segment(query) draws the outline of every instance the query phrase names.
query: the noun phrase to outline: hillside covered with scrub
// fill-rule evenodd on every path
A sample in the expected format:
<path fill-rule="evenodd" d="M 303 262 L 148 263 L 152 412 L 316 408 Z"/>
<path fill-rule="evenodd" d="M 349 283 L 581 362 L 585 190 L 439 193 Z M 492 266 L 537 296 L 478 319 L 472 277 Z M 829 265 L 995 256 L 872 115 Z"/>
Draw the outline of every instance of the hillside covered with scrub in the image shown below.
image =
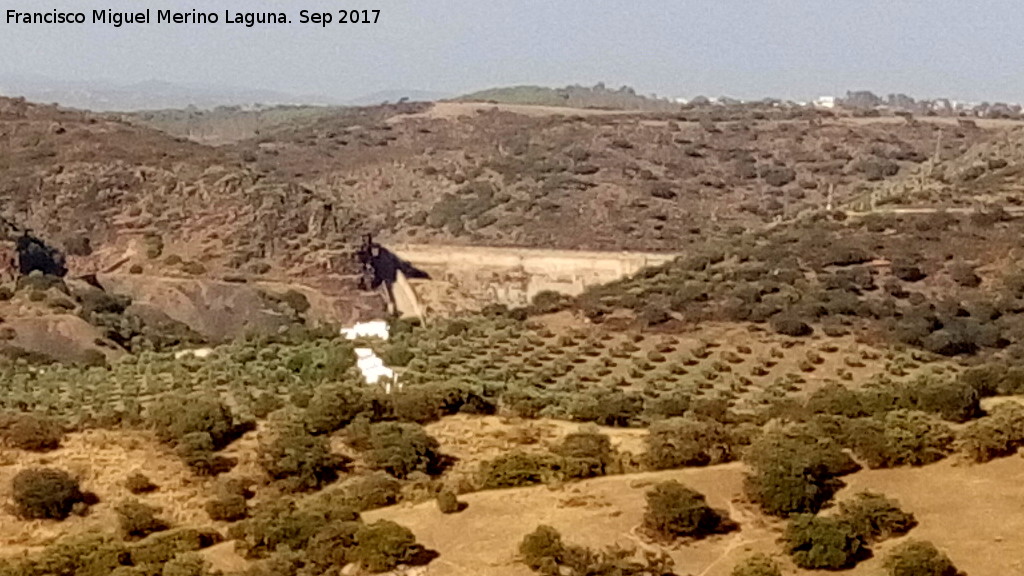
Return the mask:
<path fill-rule="evenodd" d="M 53 260 L 50 272 L 9 270 L 0 292 L 0 576 L 331 576 L 359 574 L 525 576 L 812 576 L 826 571 L 853 576 L 999 576 L 1019 572 L 1024 430 L 1024 274 L 1020 261 L 1022 131 L 1012 122 L 864 115 L 762 104 L 622 110 L 459 102 L 319 110 L 279 110 L 250 135 L 228 110 L 196 117 L 173 113 L 112 117 L 0 98 L 0 194 L 5 246 L 34 237 Z M 481 300 L 445 316 L 389 318 L 389 339 L 341 337 L 338 326 L 384 313 L 378 294 L 361 289 L 356 247 L 366 232 L 386 246 L 415 241 L 452 251 L 474 245 L 673 253 L 674 261 L 571 295 L 542 290 L 521 309 Z M 356 363 L 367 347 L 398 375 L 391 387 L 367 384 Z M 217 146 L 167 134 L 184 123 L 221 136 Z M 458 287 L 459 277 L 431 278 Z"/>

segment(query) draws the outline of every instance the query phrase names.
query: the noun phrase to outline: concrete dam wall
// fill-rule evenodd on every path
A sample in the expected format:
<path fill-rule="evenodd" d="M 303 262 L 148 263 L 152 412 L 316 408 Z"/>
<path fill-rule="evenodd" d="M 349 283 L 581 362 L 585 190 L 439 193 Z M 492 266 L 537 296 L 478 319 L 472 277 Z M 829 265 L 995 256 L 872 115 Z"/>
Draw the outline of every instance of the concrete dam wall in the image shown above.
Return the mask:
<path fill-rule="evenodd" d="M 407 281 L 426 313 L 449 313 L 456 310 L 475 309 L 490 303 L 500 303 L 513 307 L 527 305 L 537 293 L 548 290 L 570 295 L 578 295 L 590 286 L 614 281 L 636 273 L 644 268 L 664 264 L 676 258 L 679 254 L 626 252 L 600 252 L 407 244 L 390 246 L 395 254 L 431 276 L 429 280 L 411 279 Z"/>

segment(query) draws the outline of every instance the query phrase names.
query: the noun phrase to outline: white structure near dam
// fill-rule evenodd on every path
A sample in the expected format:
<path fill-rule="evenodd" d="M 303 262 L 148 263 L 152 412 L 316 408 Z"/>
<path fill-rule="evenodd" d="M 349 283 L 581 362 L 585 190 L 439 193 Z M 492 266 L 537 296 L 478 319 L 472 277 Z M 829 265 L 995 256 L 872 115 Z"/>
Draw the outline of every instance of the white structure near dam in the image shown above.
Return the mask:
<path fill-rule="evenodd" d="M 354 348 L 357 358 L 357 367 L 362 374 L 365 382 L 370 385 L 383 385 L 386 394 L 390 394 L 393 389 L 401 390 L 397 376 L 393 369 L 386 366 L 381 358 L 370 348 Z M 351 327 L 342 328 L 340 332 L 349 340 L 354 340 L 358 338 L 376 338 L 387 341 L 389 337 L 389 327 L 387 322 L 378 320 L 364 323 L 358 323 Z"/>

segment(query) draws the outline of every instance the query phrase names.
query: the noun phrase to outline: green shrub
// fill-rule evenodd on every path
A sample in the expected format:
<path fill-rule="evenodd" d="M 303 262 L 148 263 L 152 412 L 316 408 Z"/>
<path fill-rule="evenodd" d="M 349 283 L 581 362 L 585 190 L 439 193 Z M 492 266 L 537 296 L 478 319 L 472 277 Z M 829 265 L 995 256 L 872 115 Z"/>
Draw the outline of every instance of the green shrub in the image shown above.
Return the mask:
<path fill-rule="evenodd" d="M 735 566 L 731 572 L 731 576 L 782 576 L 779 564 L 765 554 L 757 553 L 747 558 Z"/>
<path fill-rule="evenodd" d="M 1024 406 L 1012 401 L 1008 401 L 999 404 L 991 409 L 988 416 L 972 422 L 958 434 L 958 450 L 973 462 L 984 463 L 993 459 L 1014 454 L 1024 443 Z"/>
<path fill-rule="evenodd" d="M 864 540 L 854 527 L 847 520 L 802 514 L 792 518 L 786 529 L 783 539 L 785 549 L 792 557 L 795 564 L 801 568 L 815 570 L 839 570 L 853 567 L 867 552 Z"/>
<path fill-rule="evenodd" d="M 322 508 L 299 508 L 291 499 L 278 499 L 256 507 L 250 517 L 231 526 L 228 532 L 230 538 L 237 540 L 240 553 L 247 558 L 265 558 L 279 549 L 286 547 L 294 551 L 304 550 L 311 540 L 326 527 L 336 522 L 351 522 L 358 519 L 358 513 L 340 508 L 334 511 Z"/>
<path fill-rule="evenodd" d="M 63 432 L 56 422 L 44 416 L 33 414 L 19 414 L 8 416 L 0 414 L 0 444 L 13 448 L 36 452 L 47 452 L 58 448 L 63 437 Z"/>
<path fill-rule="evenodd" d="M 851 499 L 840 501 L 839 506 L 840 516 L 848 521 L 853 526 L 866 542 L 880 542 L 906 533 L 917 524 L 914 515 L 901 510 L 897 503 L 880 494 L 864 491 L 854 495 Z"/>
<path fill-rule="evenodd" d="M 125 481 L 125 486 L 129 492 L 136 495 L 148 493 L 156 491 L 159 487 L 152 482 L 146 475 L 136 471 L 129 476 Z"/>
<path fill-rule="evenodd" d="M 84 495 L 80 490 L 78 481 L 63 471 L 49 468 L 24 469 L 14 477 L 11 484 L 12 494 L 16 515 L 25 519 L 52 519 L 63 520 L 71 513 L 74 505 L 84 500 Z"/>
<path fill-rule="evenodd" d="M 658 470 L 676 468 L 686 466 L 706 466 L 730 461 L 733 457 L 731 440 L 727 431 L 723 425 L 715 421 L 690 417 L 664 419 L 652 424 L 645 440 L 647 448 L 644 458 L 648 467 Z"/>
<path fill-rule="evenodd" d="M 550 573 L 552 567 L 557 574 L 557 566 L 562 563 L 566 547 L 558 531 L 549 526 L 541 525 L 533 532 L 526 535 L 520 544 L 519 551 L 521 561 L 534 571 L 540 571 L 545 574 Z"/>
<path fill-rule="evenodd" d="M 175 557 L 169 560 L 163 567 L 161 572 L 161 576 L 211 576 L 210 564 L 205 558 L 194 552 L 190 552 Z"/>
<path fill-rule="evenodd" d="M 914 407 L 920 411 L 938 414 L 945 420 L 961 423 L 975 418 L 981 414 L 980 403 L 980 396 L 977 390 L 969 384 L 961 381 L 928 377 L 922 377 L 907 385 L 907 394 Z"/>
<path fill-rule="evenodd" d="M 235 431 L 234 420 L 230 409 L 219 398 L 209 395 L 186 395 L 175 393 L 159 397 L 150 407 L 147 419 L 161 441 L 174 444 L 188 434 L 197 433 L 208 433 L 214 447 L 217 451 L 227 445 Z"/>
<path fill-rule="evenodd" d="M 559 464 L 558 458 L 549 454 L 528 454 L 514 451 L 482 464 L 480 470 L 480 482 L 483 489 L 509 488 L 543 483 L 552 479 L 558 478 Z"/>
<path fill-rule="evenodd" d="M 121 503 L 115 509 L 118 517 L 119 531 L 122 538 L 126 540 L 139 540 L 153 533 L 166 530 L 170 527 L 166 521 L 157 517 L 159 509 L 134 500 L 129 500 Z"/>
<path fill-rule="evenodd" d="M 519 560 L 533 570 L 545 576 L 556 576 L 563 574 L 597 576 L 663 576 L 674 574 L 672 558 L 666 553 L 657 554 L 645 554 L 642 562 L 634 561 L 632 551 L 614 547 L 601 551 L 594 551 L 584 547 L 565 544 L 557 531 L 549 526 L 541 525 L 533 532 L 525 536 L 519 547 Z"/>
<path fill-rule="evenodd" d="M 750 499 L 759 504 L 763 511 L 772 515 L 784 517 L 800 513 L 814 513 L 829 501 L 842 484 L 837 478 L 854 471 L 859 467 L 834 440 L 817 436 L 806 428 L 792 427 L 788 429 L 772 429 L 763 434 L 748 447 L 744 457 L 750 469 L 745 481 L 745 491 Z"/>
<path fill-rule="evenodd" d="M 305 417 L 305 425 L 311 434 L 330 434 L 346 426 L 358 415 L 368 409 L 367 396 L 363 389 L 351 384 L 335 384 L 319 388 L 316 392 L 306 408 Z"/>
<path fill-rule="evenodd" d="M 21 560 L 0 561 L 0 574 L 7 576 L 105 576 L 115 572 L 126 561 L 125 544 L 115 541 L 110 535 L 88 534 L 64 538 L 47 546 L 42 552 Z"/>
<path fill-rule="evenodd" d="M 423 424 L 435 421 L 443 417 L 464 411 L 468 413 L 487 414 L 493 413 L 495 408 L 492 402 L 468 387 L 456 384 L 439 383 L 404 387 L 402 391 L 389 397 L 393 403 L 394 416 L 400 420 Z"/>
<path fill-rule="evenodd" d="M 893 549 L 886 557 L 884 561 L 884 566 L 890 576 L 961 576 L 959 572 L 948 557 L 929 542 L 912 540 L 903 543 Z"/>
<path fill-rule="evenodd" d="M 458 499 L 456 494 L 450 490 L 443 490 L 438 495 L 436 499 L 439 511 L 445 514 L 450 514 L 460 512 L 463 508 L 464 505 Z"/>
<path fill-rule="evenodd" d="M 609 426 L 626 427 L 636 424 L 643 409 L 644 400 L 640 394 L 632 393 L 626 393 L 618 389 L 602 389 L 585 394 L 572 394 L 567 404 L 568 410 L 574 420 L 585 422 L 594 422 L 600 425 Z"/>
<path fill-rule="evenodd" d="M 838 383 L 827 383 L 826 385 L 812 393 L 808 399 L 806 404 L 808 411 L 812 413 L 825 414 L 855 418 L 862 417 L 868 415 L 860 394 Z"/>
<path fill-rule="evenodd" d="M 794 337 L 802 337 L 811 335 L 813 332 L 813 328 L 803 321 L 797 318 L 783 315 L 772 317 L 771 324 L 772 329 L 781 334 Z"/>
<path fill-rule="evenodd" d="M 353 561 L 353 550 L 356 544 L 356 534 L 364 524 L 358 521 L 333 521 L 322 528 L 311 538 L 301 554 L 300 560 L 305 562 L 305 570 L 317 574 L 330 574 L 339 567 L 343 567 Z M 278 552 L 274 557 L 280 557 L 282 552 Z M 272 575 L 277 576 L 277 572 Z"/>
<path fill-rule="evenodd" d="M 646 495 L 647 505 L 643 521 L 644 528 L 660 537 L 670 539 L 679 537 L 702 538 L 712 534 L 728 531 L 735 526 L 723 512 L 710 508 L 703 495 L 675 481 L 667 481 L 655 485 Z"/>
<path fill-rule="evenodd" d="M 347 464 L 346 459 L 331 452 L 329 441 L 325 437 L 312 435 L 302 426 L 295 424 L 287 424 L 280 429 L 269 443 L 261 444 L 257 452 L 259 463 L 272 478 L 282 481 L 286 489 L 298 491 L 318 489 L 336 479 L 338 471 Z"/>
<path fill-rule="evenodd" d="M 691 395 L 683 390 L 675 389 L 652 398 L 645 398 L 644 415 L 645 419 L 651 422 L 665 419 L 684 416 L 690 408 L 692 400 Z M 685 370 L 680 367 L 675 367 L 674 371 Z"/>
<path fill-rule="evenodd" d="M 407 344 L 400 342 L 392 342 L 381 356 L 382 360 L 387 366 L 394 367 L 406 367 L 415 357 L 414 353 Z"/>
<path fill-rule="evenodd" d="M 389 422 L 371 424 L 366 435 L 356 448 L 364 451 L 363 456 L 367 465 L 372 469 L 385 471 L 398 478 L 405 478 L 411 473 L 416 471 L 434 475 L 440 472 L 442 461 L 439 443 L 418 424 Z"/>
<path fill-rule="evenodd" d="M 925 413 L 913 411 L 897 410 L 884 415 L 882 418 L 868 418 L 855 420 L 850 425 L 849 435 L 851 447 L 856 455 L 872 468 L 887 468 L 906 465 L 915 466 L 925 465 L 941 460 L 953 451 L 954 436 L 948 426 L 934 420 Z"/>
<path fill-rule="evenodd" d="M 568 298 L 562 294 L 554 291 L 547 290 L 536 293 L 530 302 L 532 307 L 538 314 L 545 314 L 557 312 L 564 309 L 568 306 L 569 302 Z"/>
<path fill-rule="evenodd" d="M 613 451 L 610 439 L 607 435 L 592 431 L 581 430 L 567 435 L 558 446 L 554 447 L 553 452 L 564 459 L 563 464 L 567 477 L 578 479 L 606 475 L 608 467 L 613 463 Z"/>
<path fill-rule="evenodd" d="M 201 476 L 214 476 L 229 471 L 236 464 L 235 460 L 218 455 L 214 452 L 216 445 L 208 432 L 191 432 L 178 439 L 175 452 L 182 461 L 191 468 L 194 473 Z"/>
<path fill-rule="evenodd" d="M 206 502 L 204 508 L 211 520 L 218 521 L 235 522 L 243 519 L 247 517 L 249 513 L 248 505 L 244 496 L 237 494 L 221 494 Z"/>
<path fill-rule="evenodd" d="M 174 529 L 153 534 L 129 547 L 131 563 L 136 566 L 153 565 L 163 564 L 179 554 L 200 550 L 221 542 L 223 538 L 216 530 L 187 528 L 189 529 Z"/>
<path fill-rule="evenodd" d="M 399 501 L 402 483 L 382 472 L 354 478 L 346 482 L 342 488 L 343 500 L 345 504 L 360 512 L 392 505 Z"/>
<path fill-rule="evenodd" d="M 393 522 L 385 520 L 380 520 L 371 524 L 362 526 L 355 534 L 355 546 L 351 553 L 351 559 L 359 564 L 365 569 L 373 573 L 378 573 L 392 570 L 398 566 L 411 560 L 418 548 L 415 537 L 410 530 Z"/>

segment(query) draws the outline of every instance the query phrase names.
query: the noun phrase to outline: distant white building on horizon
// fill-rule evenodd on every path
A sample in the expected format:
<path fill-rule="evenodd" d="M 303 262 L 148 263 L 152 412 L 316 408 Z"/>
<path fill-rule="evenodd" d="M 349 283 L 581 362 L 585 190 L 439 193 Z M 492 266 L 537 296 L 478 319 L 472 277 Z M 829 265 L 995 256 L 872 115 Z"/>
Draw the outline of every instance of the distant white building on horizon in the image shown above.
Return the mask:
<path fill-rule="evenodd" d="M 820 96 L 813 101 L 813 105 L 818 108 L 831 109 L 836 107 L 836 96 Z"/>

